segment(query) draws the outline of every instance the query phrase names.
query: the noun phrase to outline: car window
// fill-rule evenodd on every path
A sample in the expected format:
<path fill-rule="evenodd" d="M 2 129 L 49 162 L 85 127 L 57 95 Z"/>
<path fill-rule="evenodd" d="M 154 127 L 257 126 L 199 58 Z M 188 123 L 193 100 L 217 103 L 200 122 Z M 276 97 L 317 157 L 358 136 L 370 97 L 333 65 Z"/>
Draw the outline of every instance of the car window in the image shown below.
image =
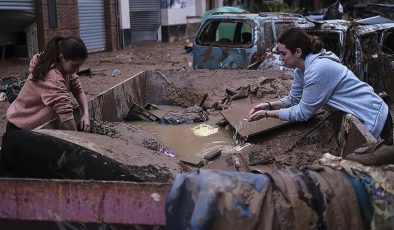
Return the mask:
<path fill-rule="evenodd" d="M 392 31 L 387 31 L 382 43 L 382 49 L 384 53 L 390 55 L 394 55 L 394 30 L 390 30 Z"/>
<path fill-rule="evenodd" d="M 237 24 L 237 22 L 220 22 L 217 28 L 216 33 L 215 41 L 232 42 L 233 42 L 235 32 Z"/>
<path fill-rule="evenodd" d="M 269 49 L 273 47 L 275 44 L 277 38 L 280 33 L 290 27 L 294 27 L 295 25 L 295 23 L 294 22 L 286 21 L 277 21 L 275 22 L 267 22 L 263 23 L 264 33 L 264 45 L 265 49 Z"/>
<path fill-rule="evenodd" d="M 275 38 L 277 38 L 280 33 L 285 30 L 291 27 L 294 27 L 295 25 L 295 23 L 294 22 L 286 21 L 277 21 L 279 22 L 274 22 L 275 32 Z"/>
<path fill-rule="evenodd" d="M 251 43 L 253 39 L 253 28 L 251 24 L 247 23 L 243 23 L 242 25 L 241 32 L 241 43 L 244 44 L 251 44 Z"/>
<path fill-rule="evenodd" d="M 365 58 L 370 58 L 376 55 L 379 49 L 379 40 L 380 34 L 378 33 L 372 33 L 374 34 L 369 34 L 361 37 L 361 48 Z"/>
<path fill-rule="evenodd" d="M 319 37 L 321 41 L 322 41 L 326 50 L 331 51 L 337 55 L 340 59 L 342 59 L 340 33 L 336 32 L 316 31 L 307 31 L 310 35 Z"/>
<path fill-rule="evenodd" d="M 253 21 L 249 20 L 211 20 L 206 23 L 204 27 L 199 34 L 196 40 L 197 44 L 202 45 L 229 46 L 227 45 L 236 46 L 248 46 L 252 44 L 253 38 L 253 31 L 254 25 Z"/>
<path fill-rule="evenodd" d="M 380 91 L 384 88 L 384 83 L 382 80 L 382 59 L 380 51 L 380 45 L 379 43 L 381 35 L 381 32 L 376 32 L 371 34 L 365 35 L 360 38 L 361 43 L 361 47 L 363 55 L 363 59 L 364 65 L 363 69 L 366 74 L 366 78 L 363 80 L 372 86 L 375 90 Z"/>

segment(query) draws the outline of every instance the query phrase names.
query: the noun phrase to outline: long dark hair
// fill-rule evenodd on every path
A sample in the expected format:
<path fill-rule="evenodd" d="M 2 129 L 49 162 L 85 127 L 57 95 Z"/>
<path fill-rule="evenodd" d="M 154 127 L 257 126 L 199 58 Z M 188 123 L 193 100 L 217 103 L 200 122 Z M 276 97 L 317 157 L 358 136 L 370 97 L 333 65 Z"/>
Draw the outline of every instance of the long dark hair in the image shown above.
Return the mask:
<path fill-rule="evenodd" d="M 39 55 L 39 59 L 32 73 L 33 76 L 32 79 L 34 81 L 44 80 L 48 72 L 55 66 L 60 62 L 59 57 L 60 54 L 63 54 L 65 60 L 77 60 L 86 59 L 88 55 L 86 47 L 84 43 L 81 39 L 73 37 L 53 37 L 47 44 L 43 52 Z"/>
<path fill-rule="evenodd" d="M 310 53 L 316 54 L 317 53 L 323 48 L 323 44 L 321 40 L 316 36 L 311 36 L 301 29 L 296 27 L 292 27 L 282 32 L 279 36 L 277 40 L 280 43 L 285 45 L 287 49 L 288 49 L 294 54 L 296 50 L 296 48 L 300 48 L 302 50 L 302 54 L 301 56 L 303 59 Z"/>

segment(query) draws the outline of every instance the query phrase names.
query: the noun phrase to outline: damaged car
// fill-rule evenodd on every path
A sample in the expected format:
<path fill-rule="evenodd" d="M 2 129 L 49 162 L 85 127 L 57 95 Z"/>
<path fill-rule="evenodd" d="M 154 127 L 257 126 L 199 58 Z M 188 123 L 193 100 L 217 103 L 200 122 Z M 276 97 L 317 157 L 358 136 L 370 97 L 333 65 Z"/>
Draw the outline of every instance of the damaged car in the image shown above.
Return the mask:
<path fill-rule="evenodd" d="M 271 48 L 280 32 L 289 27 L 296 26 L 304 27 L 313 26 L 306 18 L 301 15 L 290 13 L 275 13 L 245 14 L 223 13 L 225 14 L 214 14 L 209 16 L 204 22 L 200 28 L 193 44 L 193 68 L 198 69 L 240 69 L 249 68 L 253 66 L 257 68 L 259 63 L 264 59 L 267 48 Z"/>
<path fill-rule="evenodd" d="M 343 64 L 347 66 L 361 80 L 371 85 L 377 93 L 385 93 L 394 99 L 394 23 L 381 23 L 373 24 L 367 23 L 367 19 L 357 21 L 353 22 L 344 20 L 328 20 L 316 22 L 314 27 L 304 28 L 309 35 L 317 36 L 322 40 L 325 49 L 331 51 L 337 55 Z M 259 69 L 262 70 L 266 69 L 289 70 L 282 65 L 279 54 L 275 53 L 275 47 L 271 52 L 267 53 L 265 60 L 260 64 Z"/>
<path fill-rule="evenodd" d="M 308 27 L 307 31 L 309 34 L 318 36 L 323 42 L 325 49 L 334 52 L 347 67 L 354 72 L 357 77 L 371 85 L 378 93 L 385 92 L 389 94 L 393 99 L 394 95 L 394 23 L 384 23 L 368 25 L 364 25 L 359 23 L 341 20 L 330 20 L 312 29 Z"/>

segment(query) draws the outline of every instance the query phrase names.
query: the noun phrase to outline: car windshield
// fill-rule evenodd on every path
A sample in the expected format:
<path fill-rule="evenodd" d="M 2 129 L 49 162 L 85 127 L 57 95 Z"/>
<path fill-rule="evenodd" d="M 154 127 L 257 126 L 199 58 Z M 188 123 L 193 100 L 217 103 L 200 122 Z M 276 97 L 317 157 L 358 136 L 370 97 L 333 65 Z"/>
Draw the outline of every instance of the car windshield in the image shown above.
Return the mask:
<path fill-rule="evenodd" d="M 384 53 L 391 55 L 394 55 L 394 29 L 390 30 L 392 31 L 388 31 L 383 41 L 382 48 Z"/>
<path fill-rule="evenodd" d="M 229 46 L 248 47 L 252 45 L 253 41 L 253 32 L 254 22 L 251 20 L 211 20 L 206 23 L 204 27 L 198 36 L 196 40 L 197 44 L 202 45 L 225 46 Z"/>

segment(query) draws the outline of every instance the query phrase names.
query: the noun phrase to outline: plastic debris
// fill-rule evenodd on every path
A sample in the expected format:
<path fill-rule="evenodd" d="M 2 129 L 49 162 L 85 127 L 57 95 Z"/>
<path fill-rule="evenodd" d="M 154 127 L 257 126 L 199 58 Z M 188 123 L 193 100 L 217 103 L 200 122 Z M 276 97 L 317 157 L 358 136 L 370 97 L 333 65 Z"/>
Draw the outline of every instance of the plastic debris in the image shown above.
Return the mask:
<path fill-rule="evenodd" d="M 0 95 L 0 101 L 2 102 L 6 100 L 7 99 L 6 94 L 7 93 L 1 92 Z"/>
<path fill-rule="evenodd" d="M 167 148 L 162 148 L 161 151 L 162 152 L 166 155 L 172 157 L 176 157 L 176 153 L 173 151 Z"/>
<path fill-rule="evenodd" d="M 111 73 L 112 77 L 114 77 L 121 74 L 121 71 L 118 69 L 113 69 L 112 74 Z"/>

